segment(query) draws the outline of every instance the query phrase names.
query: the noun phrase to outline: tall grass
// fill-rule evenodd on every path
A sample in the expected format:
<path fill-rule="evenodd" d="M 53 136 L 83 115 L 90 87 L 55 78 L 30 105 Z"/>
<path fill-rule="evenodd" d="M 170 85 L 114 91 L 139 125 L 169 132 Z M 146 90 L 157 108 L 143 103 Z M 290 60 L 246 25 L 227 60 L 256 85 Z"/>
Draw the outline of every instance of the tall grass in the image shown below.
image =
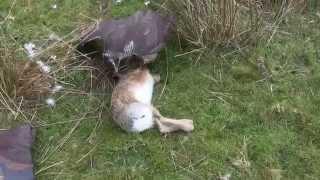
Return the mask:
<path fill-rule="evenodd" d="M 261 4 L 264 9 L 275 10 L 280 8 L 285 9 L 294 8 L 292 9 L 303 10 L 307 7 L 307 0 L 256 0 L 256 2 Z"/>
<path fill-rule="evenodd" d="M 4 49 L 0 49 L 0 90 L 1 92 L 5 92 L 11 97 L 15 97 L 15 93 L 16 87 L 15 88 L 16 77 L 17 79 L 15 72 L 15 63 L 16 63 L 13 57 L 7 53 L 6 54 Z"/>
<path fill-rule="evenodd" d="M 185 39 L 192 44 L 199 47 L 209 47 L 215 45 L 236 45 L 240 47 L 256 41 L 266 34 L 265 29 L 271 29 L 267 26 L 278 24 L 273 22 L 280 22 L 285 17 L 296 7 L 305 6 L 306 4 L 306 0 L 204 0 L 200 1 L 196 0 L 168 0 L 165 7 L 169 12 L 174 14 L 177 19 L 177 31 Z"/>
<path fill-rule="evenodd" d="M 240 41 L 249 34 L 256 32 L 256 28 L 260 26 L 260 19 L 255 4 L 251 4 L 249 9 L 250 13 L 246 14 L 242 13 L 243 9 L 241 7 L 236 1 L 214 0 L 206 0 L 202 1 L 192 0 L 169 0 L 166 7 L 177 17 L 177 31 L 191 43 L 197 46 L 205 47 L 213 45 L 229 44 L 232 42 Z"/>

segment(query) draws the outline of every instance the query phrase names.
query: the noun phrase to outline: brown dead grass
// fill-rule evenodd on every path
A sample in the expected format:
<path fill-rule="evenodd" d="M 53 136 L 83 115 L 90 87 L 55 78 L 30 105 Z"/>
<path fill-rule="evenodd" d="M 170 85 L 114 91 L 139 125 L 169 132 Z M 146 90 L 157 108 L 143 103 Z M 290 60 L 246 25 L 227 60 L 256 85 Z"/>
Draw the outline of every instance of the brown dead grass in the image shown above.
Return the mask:
<path fill-rule="evenodd" d="M 254 43 L 264 37 L 268 36 L 273 36 L 273 30 L 270 30 L 270 25 L 272 29 L 277 29 L 277 27 L 284 18 L 289 15 L 291 11 L 296 10 L 302 11 L 306 9 L 307 5 L 307 0 L 223 0 L 205 0 L 201 1 L 195 0 L 167 0 L 164 7 L 168 11 L 176 16 L 177 22 L 177 30 L 180 35 L 190 43 L 198 47 L 210 47 L 213 45 L 231 46 L 243 47 L 250 43 Z"/>
<path fill-rule="evenodd" d="M 183 37 L 196 46 L 205 47 L 213 45 L 226 45 L 235 42 L 239 42 L 248 37 L 248 35 L 254 33 L 260 25 L 259 13 L 256 4 L 249 4 L 250 8 L 243 10 L 239 4 L 235 1 L 215 0 L 207 0 L 203 1 L 191 0 L 171 0 L 167 2 L 167 9 L 177 17 L 177 30 Z"/>
<path fill-rule="evenodd" d="M 48 74 L 42 72 L 39 67 L 35 62 L 29 61 L 18 61 L 15 66 L 17 75 L 16 82 L 16 96 L 19 97 L 24 97 L 27 99 L 38 99 L 43 96 L 47 96 L 50 92 L 51 87 L 54 83 L 54 79 Z"/>
<path fill-rule="evenodd" d="M 47 96 L 50 92 L 50 90 L 54 83 L 54 80 L 49 74 L 42 72 L 38 64 L 32 61 L 24 60 L 18 60 L 14 57 L 13 52 L 7 49 L 2 48 L 0 51 L 0 91 L 1 95 L 0 98 L 0 102 L 1 108 L 10 109 L 10 104 L 18 103 L 26 104 L 31 101 L 34 102 L 39 101 L 41 97 Z"/>
<path fill-rule="evenodd" d="M 307 0 L 254 0 L 257 2 L 261 4 L 264 9 L 275 10 L 279 8 L 283 8 L 287 9 L 290 8 L 298 10 L 303 10 L 307 8 Z M 248 1 L 250 0 L 245 0 Z"/>

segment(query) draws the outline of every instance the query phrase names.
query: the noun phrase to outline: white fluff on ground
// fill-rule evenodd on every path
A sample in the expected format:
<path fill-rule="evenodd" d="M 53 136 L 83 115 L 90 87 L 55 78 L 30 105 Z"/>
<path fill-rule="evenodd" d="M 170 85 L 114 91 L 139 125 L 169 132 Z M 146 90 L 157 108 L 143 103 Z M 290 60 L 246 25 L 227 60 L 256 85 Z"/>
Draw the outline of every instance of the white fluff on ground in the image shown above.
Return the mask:
<path fill-rule="evenodd" d="M 41 61 L 37 61 L 36 63 L 40 66 L 42 72 L 47 73 L 49 73 L 51 70 L 50 66 L 46 65 Z"/>
<path fill-rule="evenodd" d="M 24 43 L 24 47 L 27 52 L 27 54 L 30 58 L 34 57 L 36 53 L 35 52 L 35 44 L 34 44 L 30 42 L 25 44 Z"/>
<path fill-rule="evenodd" d="M 55 106 L 55 102 L 56 103 L 54 99 L 53 98 L 49 98 L 47 99 L 46 100 L 46 104 L 51 107 Z"/>
<path fill-rule="evenodd" d="M 149 0 L 144 2 L 145 6 L 147 6 L 151 3 L 150 2 Z"/>
<path fill-rule="evenodd" d="M 52 93 L 55 93 L 62 90 L 63 88 L 63 86 L 59 85 L 55 85 L 52 89 Z"/>

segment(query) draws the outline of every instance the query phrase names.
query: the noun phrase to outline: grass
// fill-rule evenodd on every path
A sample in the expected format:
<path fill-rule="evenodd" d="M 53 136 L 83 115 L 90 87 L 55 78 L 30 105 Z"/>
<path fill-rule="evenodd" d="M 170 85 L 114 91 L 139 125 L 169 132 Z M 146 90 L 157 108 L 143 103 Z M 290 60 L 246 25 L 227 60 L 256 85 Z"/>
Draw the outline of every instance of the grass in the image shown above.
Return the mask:
<path fill-rule="evenodd" d="M 251 37 L 262 32 L 262 21 L 261 14 L 258 9 L 258 6 L 254 3 L 248 3 L 248 7 L 243 6 L 235 1 L 211 0 L 204 1 L 182 0 L 174 0 L 172 1 L 166 1 L 167 3 L 165 9 L 177 17 L 176 24 L 177 22 L 177 32 L 190 43 L 198 47 L 210 47 L 219 45 L 228 46 L 231 44 L 239 44 L 244 45 L 244 41 L 248 41 Z"/>
<path fill-rule="evenodd" d="M 260 0 L 256 1 L 246 0 L 224 1 L 226 0 L 208 0 L 204 1 L 188 0 L 169 0 L 164 3 L 164 11 L 174 14 L 176 18 L 177 30 L 178 34 L 191 44 L 197 47 L 206 48 L 211 48 L 217 46 L 230 47 L 243 47 L 255 43 L 262 38 L 269 38 L 273 33 L 280 23 L 285 20 L 287 16 L 296 11 L 302 11 L 306 9 L 307 1 L 305 0 L 294 1 L 290 0 L 273 1 L 267 0 L 268 1 Z"/>
<path fill-rule="evenodd" d="M 278 179 L 281 175 L 283 179 L 318 179 L 320 175 L 320 118 L 320 95 L 320 31 L 319 25 L 320 20 L 315 11 L 290 18 L 269 43 L 262 43 L 253 48 L 234 51 L 222 48 L 202 54 L 201 61 L 197 61 L 198 53 L 180 55 L 184 53 L 173 40 L 163 52 L 160 57 L 152 67 L 152 71 L 161 73 L 162 83 L 156 87 L 154 102 L 164 115 L 180 118 L 185 117 L 195 120 L 195 131 L 190 134 L 178 133 L 162 136 L 154 129 L 141 134 L 128 134 L 120 130 L 111 120 L 109 109 L 110 93 L 87 88 L 89 73 L 85 71 L 70 69 L 55 74 L 59 80 L 66 83 L 66 91 L 56 95 L 57 105 L 53 109 L 43 106 L 38 109 L 32 121 L 37 128 L 37 136 L 33 151 L 37 179 L 149 179 L 216 179 L 220 176 L 230 173 L 232 179 Z M 6 40 L 6 47 L 16 50 L 17 58 L 26 56 L 22 48 L 24 43 L 31 41 L 40 47 L 53 31 L 60 36 L 66 35 L 85 22 L 90 22 L 104 14 L 99 11 L 100 3 L 96 1 L 78 0 L 57 1 L 57 9 L 51 9 L 52 1 L 35 0 L 25 1 L 7 1 L 0 3 L 0 23 L 10 13 L 14 19 L 8 18 L 0 28 L 0 38 Z M 111 11 L 111 16 L 125 16 L 138 9 L 144 8 L 143 1 L 128 0 Z M 1 115 L 0 128 L 8 128 L 18 123 L 9 115 Z M 65 58 L 65 51 L 58 49 L 49 53 L 56 53 L 58 61 Z M 266 78 L 265 74 L 269 74 L 271 78 Z"/>

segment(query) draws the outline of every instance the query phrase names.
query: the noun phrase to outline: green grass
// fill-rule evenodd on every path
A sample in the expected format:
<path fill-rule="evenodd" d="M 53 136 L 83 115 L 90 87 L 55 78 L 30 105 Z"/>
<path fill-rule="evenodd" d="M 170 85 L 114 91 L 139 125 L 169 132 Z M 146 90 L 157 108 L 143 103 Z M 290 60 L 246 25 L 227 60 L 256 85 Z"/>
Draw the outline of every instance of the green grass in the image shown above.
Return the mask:
<path fill-rule="evenodd" d="M 139 134 L 128 134 L 120 130 L 111 120 L 109 109 L 110 92 L 98 93 L 90 90 L 89 95 L 66 94 L 59 99 L 55 108 L 39 108 L 35 122 L 37 126 L 37 136 L 33 151 L 37 179 L 90 179 L 94 180 L 105 179 L 216 179 L 221 175 L 231 173 L 231 179 L 277 179 L 279 169 L 283 179 L 318 179 L 320 175 L 320 28 L 320 19 L 314 12 L 293 17 L 281 30 L 289 33 L 277 34 L 269 44 L 262 43 L 256 47 L 231 54 L 225 49 L 204 53 L 200 61 L 196 62 L 197 54 L 191 54 L 178 57 L 174 56 L 183 53 L 173 40 L 162 53 L 156 63 L 152 65 L 152 70 L 161 74 L 163 82 L 155 88 L 154 103 L 164 115 L 179 118 L 184 117 L 194 119 L 195 131 L 189 134 L 177 133 L 163 136 L 155 129 Z M 57 1 L 58 9 L 50 8 L 54 1 L 32 0 L 29 8 L 26 1 L 18 1 L 13 6 L 11 14 L 16 19 L 6 21 L 0 28 L 1 42 L 7 42 L 6 46 L 17 50 L 17 58 L 27 58 L 22 49 L 23 44 L 30 41 L 41 44 L 52 31 L 61 36 L 69 33 L 80 24 L 91 21 L 87 17 L 96 18 L 100 17 L 99 2 L 82 0 L 76 1 L 69 0 Z M 143 1 L 129 0 L 111 10 L 111 16 L 126 16 L 139 9 L 144 8 Z M 87 74 L 82 70 L 58 78 L 77 86 L 72 88 L 85 90 Z M 264 75 L 259 71 L 257 60 L 262 56 L 271 78 L 263 81 Z M 0 3 L 0 23 L 8 13 L 12 1 L 6 0 Z M 251 162 L 249 167 L 233 165 L 239 158 Z M 1 128 L 12 126 L 5 120 L 6 116 L 1 116 Z"/>

